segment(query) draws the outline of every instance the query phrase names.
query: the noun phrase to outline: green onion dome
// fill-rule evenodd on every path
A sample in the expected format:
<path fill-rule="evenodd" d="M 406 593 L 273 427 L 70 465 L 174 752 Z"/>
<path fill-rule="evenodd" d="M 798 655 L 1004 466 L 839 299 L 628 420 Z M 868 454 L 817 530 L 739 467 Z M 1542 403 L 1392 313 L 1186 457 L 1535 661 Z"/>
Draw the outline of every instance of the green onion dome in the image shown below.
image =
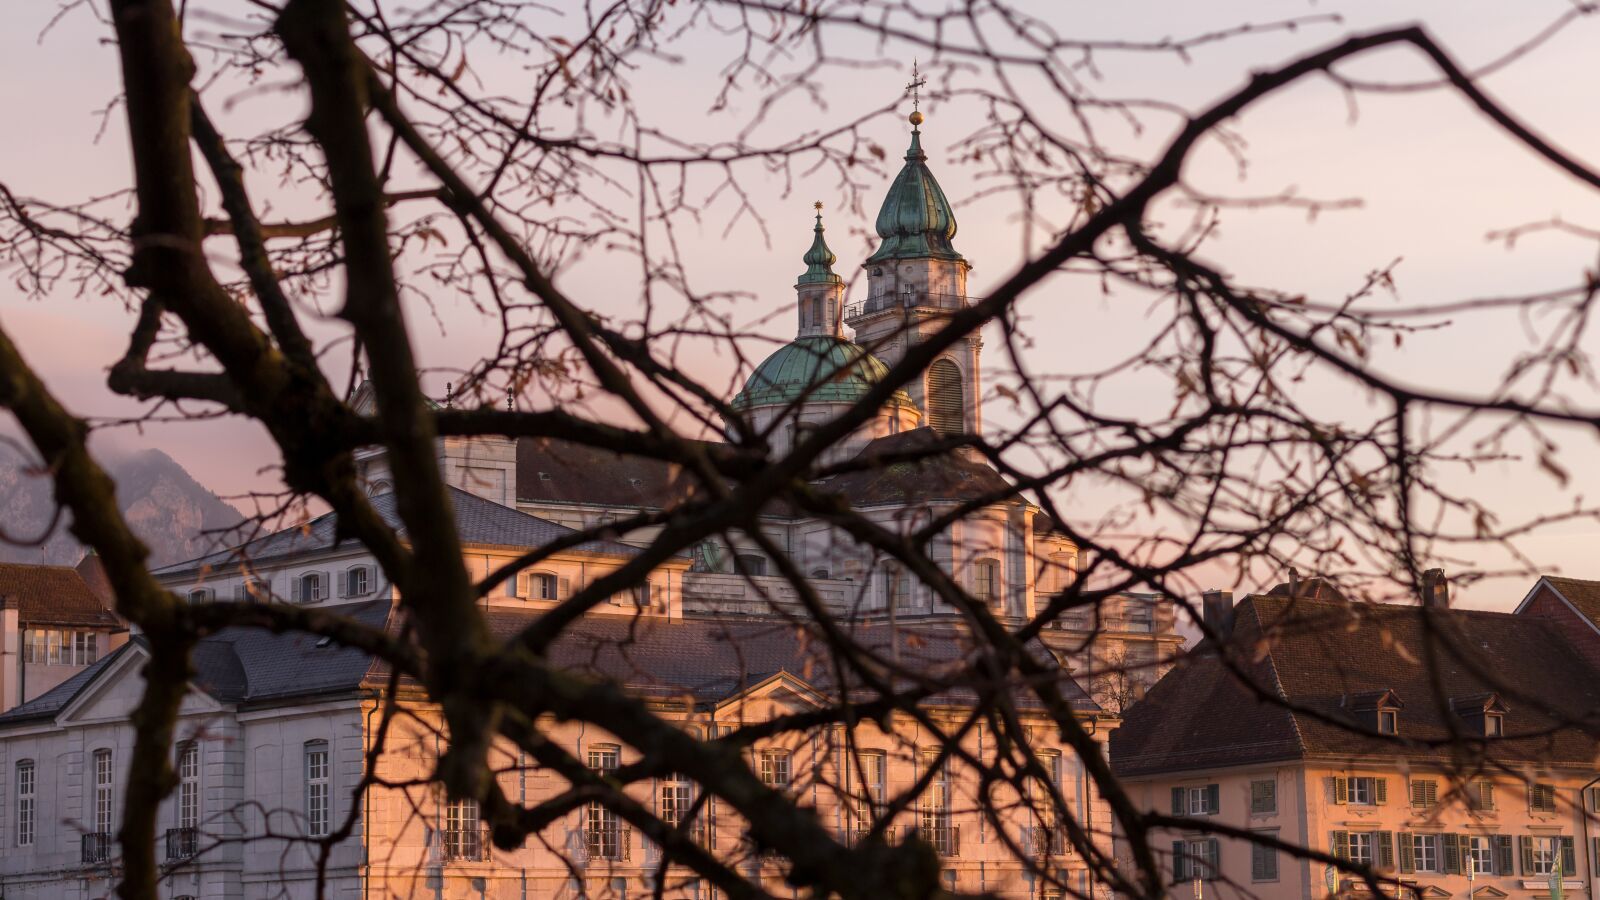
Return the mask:
<path fill-rule="evenodd" d="M 855 343 L 834 336 L 814 335 L 798 338 L 773 353 L 756 368 L 732 403 L 733 408 L 744 410 L 763 406 L 788 405 L 797 401 L 821 403 L 853 403 L 864 397 L 871 388 L 888 373 L 887 366 Z M 893 394 L 888 405 L 907 407 L 915 406 L 902 388 Z"/>
<path fill-rule="evenodd" d="M 951 243 L 957 231 L 957 223 L 951 205 L 926 164 L 927 157 L 920 145 L 920 131 L 914 127 L 904 166 L 890 187 L 876 220 L 876 230 L 882 241 L 876 252 L 865 261 L 868 265 L 893 259 L 931 258 L 953 260 L 963 259 Z M 921 123 L 921 115 L 913 112 L 913 124 Z"/>

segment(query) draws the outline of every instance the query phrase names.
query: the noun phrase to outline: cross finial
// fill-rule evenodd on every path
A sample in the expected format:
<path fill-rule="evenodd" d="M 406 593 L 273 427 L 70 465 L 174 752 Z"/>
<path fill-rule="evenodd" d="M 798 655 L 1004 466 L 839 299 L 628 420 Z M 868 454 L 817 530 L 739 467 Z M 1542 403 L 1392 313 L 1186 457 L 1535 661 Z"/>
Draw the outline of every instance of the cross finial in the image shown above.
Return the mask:
<path fill-rule="evenodd" d="M 919 111 L 919 89 L 926 84 L 926 79 L 920 76 L 918 68 L 918 62 L 914 57 L 913 66 L 913 76 L 911 82 L 907 84 L 905 89 L 913 98 L 913 112 Z"/>

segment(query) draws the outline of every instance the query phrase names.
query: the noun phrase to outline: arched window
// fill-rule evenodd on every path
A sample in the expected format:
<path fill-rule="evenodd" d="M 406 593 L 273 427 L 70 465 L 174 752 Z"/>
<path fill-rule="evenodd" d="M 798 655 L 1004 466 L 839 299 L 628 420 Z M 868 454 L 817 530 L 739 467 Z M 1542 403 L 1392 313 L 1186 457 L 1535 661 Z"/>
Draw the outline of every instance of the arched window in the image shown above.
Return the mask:
<path fill-rule="evenodd" d="M 816 297 L 811 300 L 811 326 L 818 326 L 822 325 L 824 321 L 823 310 L 823 299 L 820 297 Z"/>
<path fill-rule="evenodd" d="M 306 572 L 297 577 L 292 583 L 291 599 L 298 603 L 311 603 L 325 601 L 328 595 L 328 579 L 323 572 Z"/>
<path fill-rule="evenodd" d="M 750 576 L 764 576 L 766 572 L 766 560 L 762 555 L 745 553 L 735 555 L 735 571 L 739 574 Z"/>
<path fill-rule="evenodd" d="M 939 359 L 929 367 L 926 384 L 926 405 L 930 426 L 941 435 L 951 435 L 963 433 L 965 420 L 963 378 L 959 368 L 950 359 Z"/>
<path fill-rule="evenodd" d="M 525 598 L 545 600 L 557 599 L 558 590 L 558 578 L 553 574 L 545 572 L 525 572 L 518 575 L 519 584 L 516 595 Z"/>

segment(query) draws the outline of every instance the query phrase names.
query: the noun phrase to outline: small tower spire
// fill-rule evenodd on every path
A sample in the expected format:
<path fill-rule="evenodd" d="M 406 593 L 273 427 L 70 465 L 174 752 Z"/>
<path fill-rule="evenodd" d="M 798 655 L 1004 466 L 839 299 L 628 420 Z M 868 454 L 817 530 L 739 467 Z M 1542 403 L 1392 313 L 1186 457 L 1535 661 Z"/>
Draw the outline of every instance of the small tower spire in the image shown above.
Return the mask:
<path fill-rule="evenodd" d="M 814 204 L 815 218 L 813 243 L 802 259 L 808 267 L 798 278 L 796 286 L 798 297 L 798 335 L 802 337 L 819 335 L 838 337 L 842 336 L 841 316 L 844 280 L 831 268 L 837 257 L 826 244 L 821 211 L 824 205 L 819 201 Z"/>

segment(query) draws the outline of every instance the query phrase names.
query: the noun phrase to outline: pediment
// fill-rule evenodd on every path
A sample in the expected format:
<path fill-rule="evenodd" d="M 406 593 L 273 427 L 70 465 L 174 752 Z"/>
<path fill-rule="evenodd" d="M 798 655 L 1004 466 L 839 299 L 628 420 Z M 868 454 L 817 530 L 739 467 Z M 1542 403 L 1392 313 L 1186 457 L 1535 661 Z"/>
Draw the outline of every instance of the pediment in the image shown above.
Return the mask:
<path fill-rule="evenodd" d="M 1474 898 L 1483 898 L 1483 900 L 1496 900 L 1507 897 L 1508 893 L 1493 886 L 1485 886 L 1477 889 L 1470 895 Z"/>
<path fill-rule="evenodd" d="M 141 644 L 135 643 L 126 647 L 119 657 L 94 677 L 55 717 L 60 725 L 126 722 L 142 698 L 145 686 L 141 672 L 148 658 L 148 650 Z M 212 697 L 193 687 L 181 703 L 180 714 L 216 712 L 222 708 Z"/>
<path fill-rule="evenodd" d="M 803 712 L 818 709 L 825 705 L 825 698 L 815 689 L 802 679 L 786 671 L 781 671 L 742 690 L 735 692 L 717 704 L 719 710 L 734 706 L 765 702 L 785 712 Z"/>

